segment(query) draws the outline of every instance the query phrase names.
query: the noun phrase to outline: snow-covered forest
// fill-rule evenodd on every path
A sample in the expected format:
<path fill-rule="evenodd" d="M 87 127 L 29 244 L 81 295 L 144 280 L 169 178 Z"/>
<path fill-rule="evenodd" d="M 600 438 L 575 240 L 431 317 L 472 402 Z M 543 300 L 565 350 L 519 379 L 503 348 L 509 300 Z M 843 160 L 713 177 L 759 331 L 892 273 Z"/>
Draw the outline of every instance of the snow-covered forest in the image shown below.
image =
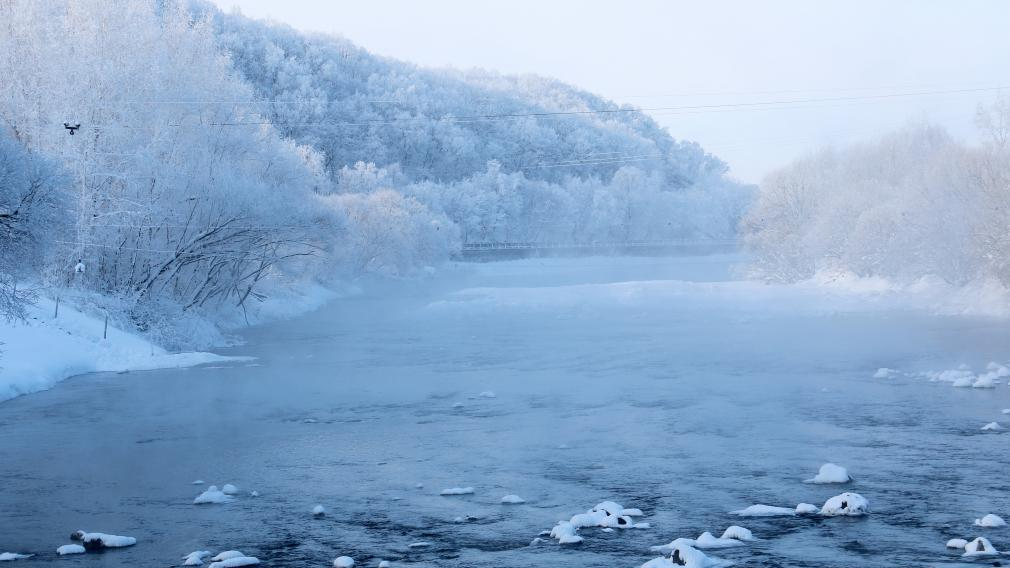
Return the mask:
<path fill-rule="evenodd" d="M 154 316 L 169 323 L 160 327 L 163 342 L 180 345 L 206 335 L 206 321 L 241 322 L 263 297 L 314 281 L 326 283 L 367 273 L 401 277 L 445 260 L 463 244 L 476 242 L 573 243 L 730 239 L 753 191 L 727 177 L 725 164 L 692 142 L 677 141 L 649 117 L 552 80 L 531 76 L 513 77 L 480 71 L 431 70 L 376 56 L 338 37 L 305 35 L 285 27 L 222 13 L 210 4 L 150 0 L 120 3 L 93 0 L 41 2 L 16 0 L 0 4 L 0 76 L 0 149 L 4 179 L 0 201 L 5 243 L 0 261 L 4 315 L 17 317 L 22 301 L 74 289 L 80 303 L 93 303 L 113 312 L 120 323 L 144 331 Z"/>
<path fill-rule="evenodd" d="M 1010 284 L 1010 102 L 1003 100 L 979 109 L 976 120 L 983 142 L 973 145 L 959 142 L 938 126 L 914 124 L 874 141 L 843 149 L 828 149 L 806 156 L 768 176 L 755 203 L 741 224 L 746 242 L 756 255 L 751 268 L 755 276 L 779 282 L 803 281 L 821 273 L 827 276 L 848 273 L 864 277 L 881 277 L 899 284 L 934 281 L 954 286 L 988 282 L 1005 290 Z"/>

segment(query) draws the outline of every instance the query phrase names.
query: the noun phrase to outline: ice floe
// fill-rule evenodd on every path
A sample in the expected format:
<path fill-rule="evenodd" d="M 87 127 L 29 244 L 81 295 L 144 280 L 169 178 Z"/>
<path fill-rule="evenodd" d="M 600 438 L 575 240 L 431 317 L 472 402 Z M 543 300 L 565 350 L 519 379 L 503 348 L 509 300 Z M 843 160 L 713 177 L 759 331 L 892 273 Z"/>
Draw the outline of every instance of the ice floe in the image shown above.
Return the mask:
<path fill-rule="evenodd" d="M 501 502 L 503 504 L 522 504 L 526 501 L 517 495 L 511 494 L 510 495 L 506 495 L 502 497 Z"/>
<path fill-rule="evenodd" d="M 823 516 L 859 516 L 867 513 L 869 503 L 865 498 L 856 493 L 846 492 L 831 498 L 826 501 L 822 507 L 820 513 Z"/>
<path fill-rule="evenodd" d="M 988 514 L 980 519 L 975 519 L 974 524 L 975 526 L 992 528 L 999 527 L 1004 527 L 1008 525 L 1002 518 L 994 514 Z"/>
<path fill-rule="evenodd" d="M 354 559 L 348 556 L 341 556 L 334 559 L 333 564 L 333 568 L 352 568 L 355 564 Z"/>
<path fill-rule="evenodd" d="M 965 552 L 963 556 L 968 557 L 981 556 L 998 555 L 999 551 L 993 546 L 989 540 L 983 537 L 978 537 L 964 545 Z"/>
<path fill-rule="evenodd" d="M 832 463 L 826 463 L 821 466 L 817 475 L 810 479 L 805 480 L 805 483 L 821 484 L 844 483 L 851 481 L 851 478 L 845 468 Z"/>
<path fill-rule="evenodd" d="M 226 503 L 232 500 L 233 498 L 222 491 L 215 485 L 211 485 L 208 489 L 203 492 L 194 499 L 193 504 L 199 505 L 202 504 L 219 504 Z"/>
<path fill-rule="evenodd" d="M 67 544 L 57 548 L 57 554 L 62 555 L 82 554 L 86 552 L 85 548 L 83 546 L 76 544 Z"/>
<path fill-rule="evenodd" d="M 443 489 L 440 493 L 441 496 L 450 496 L 469 495 L 474 494 L 474 487 L 454 487 L 452 488 Z"/>
<path fill-rule="evenodd" d="M 34 555 L 28 554 L 24 554 L 5 552 L 0 554 L 0 561 L 11 561 L 25 559 L 29 558 Z"/>

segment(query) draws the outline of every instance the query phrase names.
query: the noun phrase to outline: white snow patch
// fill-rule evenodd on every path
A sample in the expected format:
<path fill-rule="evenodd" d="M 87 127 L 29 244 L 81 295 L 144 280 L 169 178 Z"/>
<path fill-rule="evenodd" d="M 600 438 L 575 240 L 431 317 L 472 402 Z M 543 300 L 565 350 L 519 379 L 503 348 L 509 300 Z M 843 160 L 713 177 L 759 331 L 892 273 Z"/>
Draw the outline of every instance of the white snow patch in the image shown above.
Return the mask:
<path fill-rule="evenodd" d="M 898 371 L 890 368 L 882 367 L 877 370 L 873 375 L 873 378 L 890 378 L 898 375 Z"/>
<path fill-rule="evenodd" d="M 994 514 L 988 514 L 980 519 L 975 519 L 974 524 L 975 526 L 992 528 L 999 527 L 1004 527 L 1008 525 L 1002 518 Z"/>
<path fill-rule="evenodd" d="M 571 522 L 565 521 L 561 521 L 550 531 L 550 537 L 557 539 L 561 545 L 570 544 L 575 544 L 583 542 L 583 538 L 577 534 L 577 529 Z"/>
<path fill-rule="evenodd" d="M 511 494 L 510 495 L 506 495 L 502 497 L 501 502 L 503 504 L 522 504 L 526 501 L 517 495 Z"/>
<path fill-rule="evenodd" d="M 239 492 L 238 488 L 234 485 L 230 484 L 225 484 L 221 489 L 222 492 L 227 495 L 234 495 Z"/>
<path fill-rule="evenodd" d="M 815 514 L 819 512 L 819 508 L 815 505 L 807 503 L 799 503 L 795 509 L 795 513 L 798 515 Z"/>
<path fill-rule="evenodd" d="M 260 564 L 259 558 L 244 556 L 240 556 L 214 562 L 209 565 L 209 568 L 237 568 L 247 566 L 251 566 Z"/>
<path fill-rule="evenodd" d="M 201 550 L 199 551 L 194 551 L 183 557 L 183 566 L 199 566 L 204 564 L 204 560 L 211 555 L 210 551 Z"/>
<path fill-rule="evenodd" d="M 958 549 L 964 549 L 968 542 L 967 540 L 959 538 L 955 538 L 947 541 L 946 546 L 947 548 Z"/>
<path fill-rule="evenodd" d="M 994 421 L 987 424 L 981 427 L 981 431 L 999 431 L 1003 429 L 999 423 Z"/>
<path fill-rule="evenodd" d="M 487 398 L 491 399 L 496 398 L 496 394 L 492 391 L 484 391 L 479 394 L 479 397 L 483 398 Z"/>
<path fill-rule="evenodd" d="M 832 463 L 826 463 L 821 466 L 817 475 L 810 479 L 805 480 L 805 483 L 821 484 L 842 483 L 850 482 L 851 478 L 845 468 Z"/>
<path fill-rule="evenodd" d="M 85 549 L 83 546 L 76 544 L 68 544 L 58 547 L 56 552 L 60 555 L 64 555 L 81 554 L 85 553 Z"/>
<path fill-rule="evenodd" d="M 236 550 L 227 550 L 229 551 L 224 551 L 211 558 L 212 561 L 224 561 L 229 560 L 234 558 L 245 557 L 245 554 L 240 551 Z"/>
<path fill-rule="evenodd" d="M 671 543 L 672 548 L 669 558 L 663 557 L 656 558 L 643 564 L 641 568 L 676 568 L 682 566 L 686 568 L 708 568 L 725 565 L 727 563 L 720 559 L 708 556 L 693 546 L 691 539 L 678 539 Z"/>
<path fill-rule="evenodd" d="M 28 554 L 22 554 L 7 552 L 3 552 L 5 553 L 0 553 L 0 561 L 12 561 L 16 560 L 25 559 L 32 557 L 34 555 Z"/>
<path fill-rule="evenodd" d="M 756 540 L 752 532 L 748 529 L 736 525 L 732 525 L 725 530 L 721 538 L 726 539 L 733 539 L 741 541 L 752 541 Z"/>
<path fill-rule="evenodd" d="M 443 489 L 440 493 L 441 496 L 450 496 L 467 495 L 474 494 L 474 487 L 454 487 L 452 488 Z"/>

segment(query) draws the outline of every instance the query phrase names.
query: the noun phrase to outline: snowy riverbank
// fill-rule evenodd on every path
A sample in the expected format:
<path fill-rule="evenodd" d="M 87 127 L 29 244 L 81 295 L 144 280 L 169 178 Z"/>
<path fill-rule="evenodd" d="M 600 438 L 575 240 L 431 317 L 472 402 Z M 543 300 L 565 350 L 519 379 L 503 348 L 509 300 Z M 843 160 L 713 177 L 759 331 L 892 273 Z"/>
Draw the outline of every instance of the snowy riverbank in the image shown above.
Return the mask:
<path fill-rule="evenodd" d="M 60 306 L 58 318 L 54 318 L 55 303 L 43 297 L 36 305 L 29 308 L 29 318 L 26 322 L 6 323 L 0 325 L 0 401 L 49 388 L 56 382 L 77 374 L 102 371 L 113 372 L 186 367 L 205 363 L 226 361 L 235 359 L 204 352 L 171 353 L 134 334 L 109 325 L 107 337 L 103 339 L 104 319 L 84 314 L 64 304 Z"/>

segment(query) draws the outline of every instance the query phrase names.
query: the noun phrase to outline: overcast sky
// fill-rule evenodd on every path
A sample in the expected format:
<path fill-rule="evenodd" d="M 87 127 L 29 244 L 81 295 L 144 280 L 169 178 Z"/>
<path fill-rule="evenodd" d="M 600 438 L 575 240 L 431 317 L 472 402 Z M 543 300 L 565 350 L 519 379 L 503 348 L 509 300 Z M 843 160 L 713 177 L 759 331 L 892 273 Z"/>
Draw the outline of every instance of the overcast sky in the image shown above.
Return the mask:
<path fill-rule="evenodd" d="M 994 100 L 998 93 L 992 88 L 1010 86 L 1010 2 L 994 0 L 789 1 L 537 0 L 486 2 L 471 0 L 214 0 L 225 9 L 237 7 L 247 16 L 276 20 L 300 29 L 343 35 L 371 51 L 429 66 L 480 67 L 511 73 L 529 72 L 552 76 L 613 99 L 647 108 L 846 98 L 855 99 L 762 106 L 651 112 L 675 137 L 695 140 L 728 162 L 737 178 L 758 182 L 762 175 L 811 148 L 863 139 L 911 121 L 931 120 L 946 125 L 956 136 L 970 141 L 974 135 L 973 116 L 978 103 Z M 867 96 L 978 89 L 970 92 L 865 99 Z"/>

